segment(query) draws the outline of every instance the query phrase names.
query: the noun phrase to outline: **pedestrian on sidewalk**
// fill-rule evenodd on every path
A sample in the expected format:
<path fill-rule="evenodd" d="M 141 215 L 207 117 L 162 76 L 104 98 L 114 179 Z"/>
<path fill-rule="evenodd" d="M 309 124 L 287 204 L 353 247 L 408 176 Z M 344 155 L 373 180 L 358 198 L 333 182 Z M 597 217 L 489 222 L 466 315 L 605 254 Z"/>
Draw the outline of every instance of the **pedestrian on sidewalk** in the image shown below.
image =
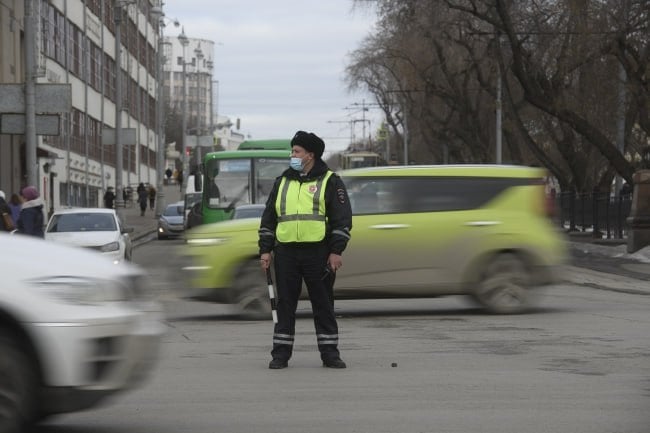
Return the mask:
<path fill-rule="evenodd" d="M 114 207 L 114 201 L 116 197 L 114 191 L 113 192 L 113 187 L 109 186 L 107 189 L 106 193 L 105 193 L 103 198 L 104 200 L 104 204 L 106 208 L 111 209 Z"/>
<path fill-rule="evenodd" d="M 18 193 L 13 193 L 8 203 L 11 210 L 11 214 L 13 222 L 17 225 L 18 220 L 21 212 L 23 201 Z"/>
<path fill-rule="evenodd" d="M 11 215 L 11 209 L 7 203 L 5 199 L 5 193 L 0 190 L 0 231 L 5 231 L 10 232 L 15 229 L 15 222 Z"/>
<path fill-rule="evenodd" d="M 182 194 L 183 190 L 183 171 L 181 170 L 179 170 L 177 176 L 177 181 L 179 185 L 179 189 Z"/>
<path fill-rule="evenodd" d="M 153 212 L 155 203 L 156 195 L 156 190 L 153 185 L 150 185 L 148 191 L 149 204 L 151 211 L 152 209 Z"/>
<path fill-rule="evenodd" d="M 147 203 L 148 193 L 146 188 L 142 182 L 138 186 L 137 190 L 138 198 L 138 203 L 140 207 L 141 212 L 140 215 L 144 217 L 147 206 Z"/>
<path fill-rule="evenodd" d="M 44 207 L 45 203 L 41 197 L 35 186 L 27 186 L 20 192 L 25 201 L 22 206 L 21 213 L 17 223 L 17 228 L 19 233 L 44 238 L 44 223 L 45 219 L 44 212 Z"/>

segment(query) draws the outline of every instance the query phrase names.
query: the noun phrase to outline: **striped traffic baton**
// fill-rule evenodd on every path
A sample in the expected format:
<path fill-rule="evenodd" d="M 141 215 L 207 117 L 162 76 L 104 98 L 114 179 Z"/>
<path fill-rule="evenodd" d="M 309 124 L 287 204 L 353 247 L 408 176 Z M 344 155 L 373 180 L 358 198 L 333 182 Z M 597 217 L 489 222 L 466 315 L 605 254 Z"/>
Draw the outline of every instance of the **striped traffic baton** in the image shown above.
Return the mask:
<path fill-rule="evenodd" d="M 275 292 L 272 279 L 270 267 L 266 268 L 266 274 L 269 294 L 271 306 L 271 310 L 273 322 L 276 324 L 278 323 L 276 303 Z"/>

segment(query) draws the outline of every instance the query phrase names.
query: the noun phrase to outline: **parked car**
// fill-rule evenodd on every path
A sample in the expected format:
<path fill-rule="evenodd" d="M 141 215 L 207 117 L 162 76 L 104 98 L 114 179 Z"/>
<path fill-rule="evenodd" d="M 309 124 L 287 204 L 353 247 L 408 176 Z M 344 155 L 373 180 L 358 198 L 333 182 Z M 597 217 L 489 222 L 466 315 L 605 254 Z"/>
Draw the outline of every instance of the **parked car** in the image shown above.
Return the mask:
<path fill-rule="evenodd" d="M 526 167 L 487 165 L 458 165 L 454 166 L 416 166 L 361 168 L 340 172 L 347 187 L 353 213 L 352 238 L 343 256 L 344 265 L 337 274 L 335 292 L 336 299 L 434 297 L 446 295 L 468 295 L 490 311 L 497 313 L 520 313 L 532 304 L 529 288 L 553 282 L 567 254 L 564 239 L 552 225 L 546 213 L 543 169 Z M 202 226 L 189 233 L 185 253 L 192 263 L 187 267 L 193 289 L 186 296 L 198 299 L 239 304 L 248 315 L 268 315 L 269 305 L 266 281 L 260 273 L 258 258 L 258 220 L 242 219 Z"/>
<path fill-rule="evenodd" d="M 160 342 L 165 329 L 162 323 L 162 307 L 153 299 L 144 270 L 129 264 L 114 267 L 109 259 L 82 249 L 27 236 L 0 234 L 0 244 L 6 253 L 0 261 L 0 385 L 0 432 L 28 432 L 28 424 L 54 414 L 77 411 L 93 407 L 110 395 L 136 387 L 148 376 L 157 359 Z"/>
<path fill-rule="evenodd" d="M 170 237 L 177 237 L 183 234 L 185 230 L 184 219 L 184 201 L 180 201 L 175 203 L 167 205 L 161 216 L 159 217 L 157 233 L 158 239 L 166 239 Z"/>
<path fill-rule="evenodd" d="M 233 212 L 232 219 L 256 218 L 260 219 L 262 215 L 265 208 L 265 204 L 246 204 L 235 207 Z"/>
<path fill-rule="evenodd" d="M 132 243 L 128 234 L 133 232 L 133 228 L 124 228 L 114 209 L 94 208 L 70 208 L 55 211 L 48 222 L 44 236 L 46 240 L 90 249 L 98 252 L 112 259 L 115 264 L 125 261 L 130 261 L 132 257 Z"/>

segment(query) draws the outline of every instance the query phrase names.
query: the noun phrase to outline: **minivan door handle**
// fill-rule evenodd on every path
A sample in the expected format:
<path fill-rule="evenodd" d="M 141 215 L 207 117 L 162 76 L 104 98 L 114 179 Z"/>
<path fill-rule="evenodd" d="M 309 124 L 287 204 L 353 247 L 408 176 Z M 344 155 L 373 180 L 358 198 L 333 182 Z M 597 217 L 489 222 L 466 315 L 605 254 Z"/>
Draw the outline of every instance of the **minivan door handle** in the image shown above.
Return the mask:
<path fill-rule="evenodd" d="M 463 224 L 466 226 L 477 227 L 482 227 L 499 225 L 503 223 L 500 221 L 470 221 Z"/>
<path fill-rule="evenodd" d="M 373 225 L 369 227 L 372 229 L 378 229 L 382 230 L 399 229 L 408 228 L 411 226 L 407 224 L 380 224 L 378 225 Z"/>

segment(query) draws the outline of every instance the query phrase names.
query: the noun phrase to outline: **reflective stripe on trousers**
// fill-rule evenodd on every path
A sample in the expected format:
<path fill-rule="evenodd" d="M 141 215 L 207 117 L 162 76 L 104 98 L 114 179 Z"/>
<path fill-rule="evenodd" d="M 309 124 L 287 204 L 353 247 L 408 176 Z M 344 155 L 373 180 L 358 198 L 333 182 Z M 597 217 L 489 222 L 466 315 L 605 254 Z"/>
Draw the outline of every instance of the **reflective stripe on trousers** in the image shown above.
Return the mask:
<path fill-rule="evenodd" d="M 317 334 L 317 343 L 319 346 L 324 345 L 338 345 L 338 334 Z"/>
<path fill-rule="evenodd" d="M 294 342 L 294 336 L 288 334 L 274 333 L 273 338 L 273 345 L 277 344 L 284 345 L 293 346 Z"/>

